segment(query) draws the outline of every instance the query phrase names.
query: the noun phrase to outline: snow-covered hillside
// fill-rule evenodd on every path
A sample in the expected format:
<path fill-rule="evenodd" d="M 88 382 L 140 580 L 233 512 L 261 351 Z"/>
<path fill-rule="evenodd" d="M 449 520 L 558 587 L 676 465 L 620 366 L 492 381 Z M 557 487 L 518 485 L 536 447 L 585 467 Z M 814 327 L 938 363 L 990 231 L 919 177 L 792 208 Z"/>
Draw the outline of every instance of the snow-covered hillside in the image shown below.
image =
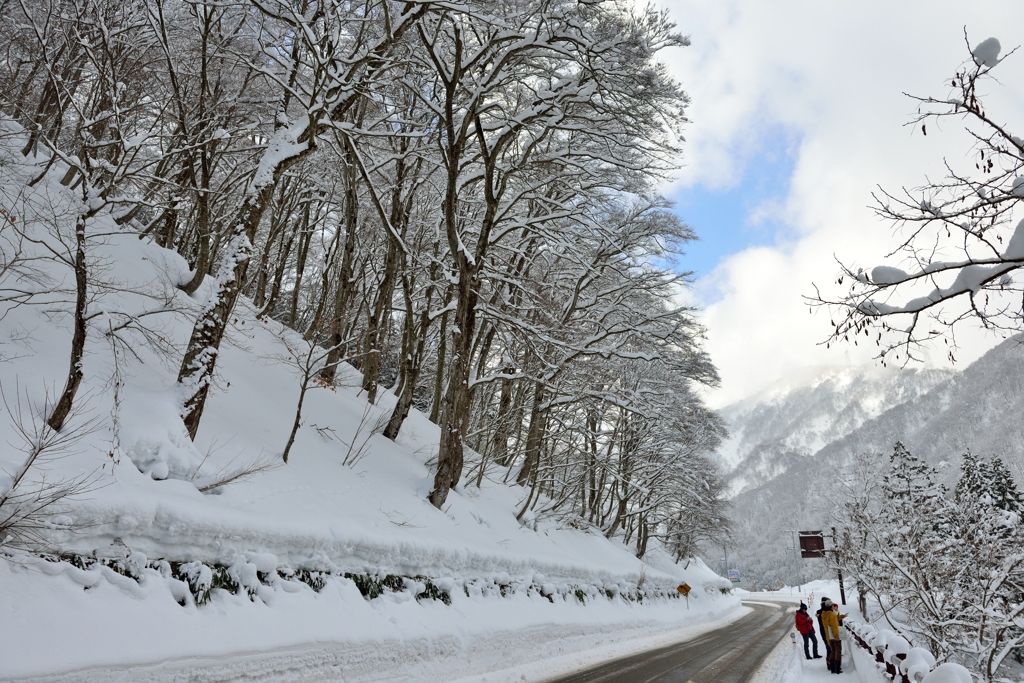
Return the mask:
<path fill-rule="evenodd" d="M 900 369 L 863 366 L 843 368 L 816 368 L 779 382 L 762 392 L 723 409 L 721 414 L 728 424 L 730 437 L 717 452 L 724 466 L 730 473 L 729 480 L 733 493 L 759 486 L 784 473 L 828 444 L 846 435 L 891 408 L 923 394 L 955 373 L 947 369 Z"/>
<path fill-rule="evenodd" d="M 1018 417 L 1024 410 L 1024 348 L 1020 337 L 1008 339 L 963 370 L 934 385 L 930 390 L 895 406 L 824 446 L 798 466 L 758 487 L 747 490 L 734 497 L 732 517 L 736 525 L 737 561 L 748 577 L 773 582 L 779 577 L 790 583 L 822 574 L 817 560 L 800 560 L 793 548 L 793 529 L 827 528 L 834 489 L 844 475 L 845 469 L 866 454 L 890 454 L 896 441 L 902 441 L 913 454 L 939 467 L 948 484 L 955 478 L 961 455 L 968 449 L 980 457 L 999 457 L 1019 476 L 1024 466 L 1024 427 Z"/>
<path fill-rule="evenodd" d="M 40 456 L 15 491 L 27 499 L 50 486 L 69 485 L 78 492 L 35 515 L 18 531 L 33 552 L 0 546 L 0 679 L 39 676 L 102 680 L 133 666 L 132 680 L 164 680 L 202 666 L 215 680 L 265 680 L 298 675 L 344 675 L 346 680 L 443 680 L 515 665 L 539 652 L 551 656 L 672 632 L 735 613 L 739 600 L 721 591 L 729 585 L 695 558 L 675 565 L 653 540 L 643 562 L 623 543 L 558 517 L 516 516 L 528 491 L 488 478 L 454 489 L 441 511 L 428 503 L 439 427 L 414 410 L 394 442 L 378 433 L 396 398 L 386 391 L 374 405 L 367 403 L 354 370 L 343 371 L 337 387 L 310 386 L 287 465 L 280 462 L 295 416 L 307 343 L 297 334 L 242 303 L 235 309 L 204 420 L 194 444 L 184 429 L 175 381 L 179 356 L 211 282 L 190 297 L 177 288 L 190 275 L 185 260 L 99 213 L 90 222 L 90 320 L 76 411 L 50 447 L 38 447 L 51 436 L 43 421 L 67 371 L 74 283 L 69 265 L 49 252 L 79 215 L 76 200 L 59 182 L 60 167 L 29 185 L 39 170 L 9 146 L 0 151 L 5 180 L 3 218 L 24 226 L 38 241 L 5 242 L 20 287 L 36 289 L 30 303 L 9 306 L 0 326 L 0 382 L 7 411 L 0 420 L 1 491 L 8 491 L 30 455 Z M 688 604 L 675 590 L 684 581 L 694 587 Z M 540 679 L 558 666 L 521 672 Z M 18 296 L 9 276 L 5 296 Z"/>

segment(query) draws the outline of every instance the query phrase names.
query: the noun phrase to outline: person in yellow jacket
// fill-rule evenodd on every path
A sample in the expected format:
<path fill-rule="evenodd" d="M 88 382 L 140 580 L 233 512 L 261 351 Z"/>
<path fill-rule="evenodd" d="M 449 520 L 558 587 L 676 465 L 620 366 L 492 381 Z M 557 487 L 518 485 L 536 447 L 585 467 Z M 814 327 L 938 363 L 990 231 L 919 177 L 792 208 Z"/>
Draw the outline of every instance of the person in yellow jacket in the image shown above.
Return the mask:
<path fill-rule="evenodd" d="M 826 662 L 831 673 L 841 674 L 842 655 L 840 633 L 840 621 L 845 618 L 848 614 L 838 614 L 838 605 L 833 603 L 830 609 L 824 609 L 821 614 L 823 637 L 829 645 L 828 652 L 828 657 Z"/>

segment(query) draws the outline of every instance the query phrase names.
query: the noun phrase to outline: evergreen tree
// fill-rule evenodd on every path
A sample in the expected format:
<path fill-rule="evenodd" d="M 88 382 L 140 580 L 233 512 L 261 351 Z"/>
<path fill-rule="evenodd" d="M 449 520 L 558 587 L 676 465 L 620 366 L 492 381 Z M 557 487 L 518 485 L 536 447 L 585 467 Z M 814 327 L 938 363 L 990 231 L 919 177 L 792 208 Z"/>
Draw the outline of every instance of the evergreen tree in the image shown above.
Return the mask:
<path fill-rule="evenodd" d="M 890 511 L 896 518 L 903 517 L 907 519 L 928 517 L 945 507 L 946 487 L 935 482 L 936 470 L 911 454 L 901 442 L 897 442 L 890 458 L 890 471 L 884 476 L 882 488 L 886 498 L 891 503 Z"/>
<path fill-rule="evenodd" d="M 961 466 L 961 475 L 955 489 L 955 503 L 959 506 L 967 506 L 979 504 L 1006 512 L 1019 513 L 1024 505 L 1024 498 L 1018 489 L 1013 477 L 1001 459 L 996 458 L 988 462 L 979 459 L 968 451 L 964 454 Z"/>
<path fill-rule="evenodd" d="M 995 458 L 991 463 L 988 470 L 990 477 L 989 493 L 994 507 L 1008 512 L 1019 513 L 1024 507 L 1024 498 L 1018 489 L 1015 480 L 1001 459 Z"/>
<path fill-rule="evenodd" d="M 987 478 L 987 474 L 981 470 L 985 467 L 985 462 L 980 462 L 976 456 L 967 450 L 962 457 L 960 478 L 955 488 L 955 499 L 956 504 L 962 504 L 970 497 L 977 498 L 981 496 L 984 490 L 984 482 Z"/>

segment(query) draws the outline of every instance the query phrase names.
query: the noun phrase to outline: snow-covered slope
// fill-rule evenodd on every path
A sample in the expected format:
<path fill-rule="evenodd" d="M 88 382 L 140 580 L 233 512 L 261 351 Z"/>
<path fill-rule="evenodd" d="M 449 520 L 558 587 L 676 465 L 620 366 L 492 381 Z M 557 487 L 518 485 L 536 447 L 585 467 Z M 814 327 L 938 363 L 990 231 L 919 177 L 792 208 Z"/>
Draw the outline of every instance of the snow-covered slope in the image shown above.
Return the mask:
<path fill-rule="evenodd" d="M 355 371 L 343 372 L 340 387 L 311 387 L 287 466 L 279 462 L 295 416 L 301 376 L 298 363 L 307 348 L 300 336 L 271 320 L 258 319 L 245 301 L 237 307 L 218 361 L 217 379 L 194 444 L 182 426 L 175 378 L 180 356 L 210 283 L 189 298 L 176 287 L 189 277 L 187 263 L 100 214 L 89 221 L 90 321 L 77 406 L 82 410 L 63 429 L 75 442 L 46 452 L 19 490 L 29 491 L 45 482 L 85 481 L 88 492 L 65 501 L 37 532 L 40 550 L 65 553 L 65 561 L 45 561 L 0 545 L 0 679 L 100 667 L 79 677 L 103 681 L 112 668 L 141 667 L 132 680 L 186 676 L 178 664 L 154 665 L 175 658 L 210 657 L 223 665 L 215 680 L 292 678 L 308 668 L 353 680 L 378 677 L 401 664 L 403 642 L 426 673 L 407 680 L 451 680 L 453 673 L 482 671 L 532 656 L 528 638 L 513 639 L 509 631 L 537 631 L 543 652 L 563 627 L 567 650 L 665 631 L 720 617 L 738 607 L 738 599 L 719 592 L 726 583 L 697 560 L 677 566 L 656 549 L 641 563 L 629 549 L 594 532 L 562 525 L 557 519 L 515 519 L 526 492 L 495 481 L 454 489 L 442 511 L 426 502 L 439 428 L 416 411 L 393 443 L 373 428 L 394 404 L 390 393 L 371 406 L 359 394 Z M 6 491 L 26 455 L 19 427 L 31 436 L 67 375 L 74 282 L 70 269 L 43 245 L 64 246 L 81 204 L 60 183 L 60 163 L 32 188 L 27 183 L 45 164 L 26 163 L 10 139 L 0 138 L 4 215 L 37 241 L 6 241 L 4 258 L 24 271 L 3 281 L 40 292 L 0 319 L 0 384 L 8 411 L 0 414 L 0 453 L 0 491 Z M 181 578 L 191 561 L 196 577 L 214 566 L 211 601 L 198 607 Z M 392 591 L 368 602 L 347 574 L 399 578 Z M 272 464 L 273 468 L 205 493 L 203 486 L 250 464 Z M 430 577 L 453 603 L 415 599 L 426 591 L 425 583 L 400 577 Z M 684 580 L 695 588 L 688 613 L 684 600 L 663 598 Z M 282 648 L 291 653 L 261 668 L 252 659 Z M 238 595 L 216 588 L 221 577 L 238 585 Z M 470 651 L 495 651 L 492 659 L 473 659 Z M 638 586 L 649 592 L 645 603 L 636 602 Z M 299 580 L 299 570 L 328 573 Z M 454 663 L 476 661 L 463 672 Z"/>
<path fill-rule="evenodd" d="M 737 557 L 749 577 L 772 582 L 778 577 L 790 583 L 821 574 L 816 561 L 800 561 L 795 555 L 791 530 L 828 527 L 829 493 L 848 466 L 866 453 L 890 454 L 896 440 L 902 441 L 913 454 L 941 467 L 948 484 L 955 479 L 961 455 L 967 449 L 982 457 L 1000 456 L 1018 476 L 1024 466 L 1024 425 L 1018 417 L 1024 412 L 1024 347 L 1019 336 L 1003 342 L 961 372 L 951 376 L 924 393 L 895 406 L 825 446 L 794 468 L 758 487 L 744 491 L 733 499 L 733 519 L 737 526 Z"/>
<path fill-rule="evenodd" d="M 720 412 L 728 425 L 730 436 L 717 453 L 728 472 L 731 488 L 734 493 L 761 485 L 782 474 L 828 444 L 848 434 L 885 411 L 922 394 L 954 374 L 950 369 L 888 369 L 871 366 L 844 368 L 815 368 L 780 382 L 754 396 L 725 408 Z"/>

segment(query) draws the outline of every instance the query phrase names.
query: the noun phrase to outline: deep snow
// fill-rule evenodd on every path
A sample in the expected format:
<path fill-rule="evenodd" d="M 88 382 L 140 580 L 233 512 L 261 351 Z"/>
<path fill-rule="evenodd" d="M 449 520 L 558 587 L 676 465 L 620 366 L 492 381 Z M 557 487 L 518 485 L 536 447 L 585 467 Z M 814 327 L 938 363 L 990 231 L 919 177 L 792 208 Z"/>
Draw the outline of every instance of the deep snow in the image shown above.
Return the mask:
<path fill-rule="evenodd" d="M 204 494 L 200 486 L 249 463 L 278 461 L 294 419 L 301 375 L 294 359 L 308 349 L 299 335 L 270 320 L 257 320 L 247 301 L 240 302 L 219 357 L 215 383 L 195 444 L 189 440 L 179 415 L 176 371 L 195 316 L 209 294 L 210 281 L 191 298 L 176 288 L 190 277 L 185 261 L 101 214 L 89 222 L 90 321 L 78 415 L 67 428 L 82 430 L 75 447 L 52 455 L 27 483 L 85 477 L 91 490 L 58 510 L 43 538 L 48 549 L 137 563 L 138 581 L 101 566 L 83 569 L 10 551 L 0 552 L 0 677 L 56 676 L 73 671 L 66 680 L 107 680 L 128 665 L 130 680 L 289 680 L 447 680 L 517 666 L 517 675 L 533 681 L 615 652 L 655 645 L 721 618 L 740 616 L 739 598 L 719 593 L 728 584 L 697 560 L 676 566 L 655 548 L 642 563 L 623 544 L 555 519 L 514 518 L 525 492 L 499 482 L 505 471 L 492 471 L 481 487 L 459 486 L 441 512 L 427 502 L 439 429 L 418 412 L 411 413 L 396 444 L 371 431 L 380 416 L 389 414 L 395 397 L 387 391 L 374 407 L 358 394 L 354 371 L 341 372 L 341 387 L 310 389 L 289 464 Z M 12 474 L 24 458 L 13 423 L 20 406 L 25 425 L 60 391 L 66 374 L 71 335 L 72 272 L 37 243 L 22 243 L 30 260 L 19 280 L 3 282 L 40 291 L 27 305 L 9 307 L 0 323 L 0 382 L 10 414 L 0 416 L 0 467 Z M 58 162 L 34 189 L 25 186 L 47 160 L 20 157 L 17 138 L 0 136 L 0 197 L 6 210 L 29 235 L 60 251 L 79 209 L 75 195 L 57 183 L 64 170 Z M 432 577 L 452 586 L 452 605 L 415 598 L 415 587 L 367 601 L 349 580 L 334 575 L 320 593 L 285 577 L 295 569 Z M 211 602 L 198 608 L 158 561 L 224 564 L 251 583 L 252 597 L 215 589 Z M 651 598 L 640 605 L 604 594 L 632 592 L 643 581 L 644 588 L 669 591 L 684 580 L 695 588 L 690 600 Z M 501 598 L 498 584 L 520 587 L 513 595 Z M 12 481 L 0 474 L 0 491 Z M 13 246 L 8 222 L 5 247 Z M 572 592 L 585 592 L 585 606 Z M 362 458 L 345 465 L 363 447 Z"/>

